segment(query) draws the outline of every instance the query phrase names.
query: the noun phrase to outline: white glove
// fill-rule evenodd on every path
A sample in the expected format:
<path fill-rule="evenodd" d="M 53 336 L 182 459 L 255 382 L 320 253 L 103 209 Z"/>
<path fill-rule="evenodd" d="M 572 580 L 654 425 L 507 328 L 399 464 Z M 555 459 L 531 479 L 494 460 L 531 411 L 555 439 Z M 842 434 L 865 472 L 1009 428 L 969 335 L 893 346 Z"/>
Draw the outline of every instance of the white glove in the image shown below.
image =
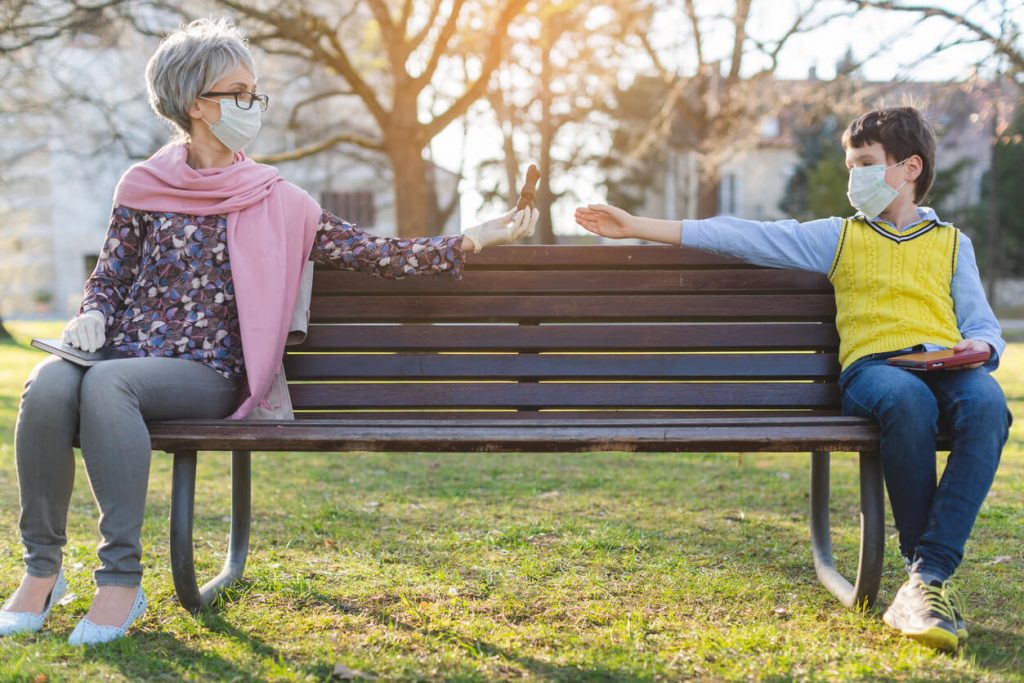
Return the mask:
<path fill-rule="evenodd" d="M 96 351 L 103 346 L 106 340 L 105 333 L 105 317 L 103 313 L 97 310 L 90 310 L 70 320 L 63 330 L 61 342 L 88 352 Z"/>
<path fill-rule="evenodd" d="M 539 210 L 527 208 L 519 211 L 513 210 L 506 214 L 469 228 L 463 231 L 463 236 L 469 239 L 474 253 L 481 251 L 484 247 L 511 243 L 524 237 L 532 236 L 540 214 Z"/>

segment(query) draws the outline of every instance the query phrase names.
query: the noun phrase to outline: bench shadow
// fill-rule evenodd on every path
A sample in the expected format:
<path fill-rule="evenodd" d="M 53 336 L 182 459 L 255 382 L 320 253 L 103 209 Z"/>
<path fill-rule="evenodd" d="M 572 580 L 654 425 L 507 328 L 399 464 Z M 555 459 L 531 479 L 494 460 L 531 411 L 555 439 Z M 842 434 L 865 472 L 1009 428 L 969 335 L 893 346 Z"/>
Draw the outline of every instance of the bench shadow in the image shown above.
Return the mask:
<path fill-rule="evenodd" d="M 186 674 L 197 680 L 251 680 L 259 675 L 257 671 L 205 649 L 197 649 L 165 630 L 136 635 L 131 638 L 89 648 L 83 656 L 87 659 L 101 661 L 121 671 L 128 680 L 141 680 L 155 675 L 163 678 Z M 204 612 L 194 618 L 204 629 L 228 639 L 247 653 L 262 658 L 285 661 L 285 655 L 265 642 L 237 628 L 217 612 Z M 325 666 L 314 662 L 307 664 L 291 661 L 291 666 L 320 680 L 325 679 L 330 673 Z M 243 661 L 252 662 L 247 656 Z"/>
<path fill-rule="evenodd" d="M 395 628 L 407 633 L 414 633 L 431 640 L 453 644 L 469 653 L 474 659 L 481 660 L 497 658 L 502 661 L 519 665 L 534 676 L 546 680 L 603 681 L 653 681 L 653 675 L 642 675 L 606 667 L 586 667 L 556 664 L 513 652 L 480 638 L 470 637 L 458 633 L 453 629 L 414 625 L 406 622 L 389 613 L 374 606 L 362 605 L 355 601 L 348 601 L 320 592 L 314 592 L 309 595 L 309 601 L 328 607 L 337 612 L 348 615 L 357 614 L 367 617 L 380 626 Z M 441 671 L 445 681 L 495 680 L 489 677 Z M 517 678 L 522 677 L 518 674 L 512 675 Z"/>

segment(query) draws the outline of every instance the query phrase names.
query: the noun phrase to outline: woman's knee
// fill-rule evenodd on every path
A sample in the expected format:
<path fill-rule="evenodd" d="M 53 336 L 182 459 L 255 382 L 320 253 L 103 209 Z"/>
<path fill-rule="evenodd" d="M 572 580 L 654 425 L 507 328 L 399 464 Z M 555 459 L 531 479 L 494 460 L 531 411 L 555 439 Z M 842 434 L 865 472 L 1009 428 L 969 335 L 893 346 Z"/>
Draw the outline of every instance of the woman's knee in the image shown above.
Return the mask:
<path fill-rule="evenodd" d="M 83 372 L 80 367 L 66 360 L 54 356 L 44 360 L 35 366 L 25 383 L 21 398 L 21 409 L 52 411 L 63 408 L 77 413 Z"/>
<path fill-rule="evenodd" d="M 98 407 L 118 402 L 132 396 L 132 384 L 128 379 L 128 374 L 123 362 L 116 359 L 99 363 L 89 368 L 82 378 L 80 394 L 83 410 L 89 407 Z"/>

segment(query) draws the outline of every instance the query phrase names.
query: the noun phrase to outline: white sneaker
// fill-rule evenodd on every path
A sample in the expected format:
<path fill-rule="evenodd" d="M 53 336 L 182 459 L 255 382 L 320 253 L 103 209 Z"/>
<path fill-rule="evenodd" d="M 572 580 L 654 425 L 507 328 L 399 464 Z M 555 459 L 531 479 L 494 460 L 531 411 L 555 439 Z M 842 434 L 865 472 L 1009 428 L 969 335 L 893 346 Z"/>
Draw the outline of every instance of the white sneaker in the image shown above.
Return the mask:
<path fill-rule="evenodd" d="M 131 625 L 145 612 L 147 605 L 146 597 L 140 584 L 130 611 L 125 621 L 120 627 L 95 624 L 86 618 L 81 619 L 69 637 L 68 642 L 72 645 L 92 645 L 111 641 L 124 637 Z"/>
<path fill-rule="evenodd" d="M 47 599 L 44 611 L 40 613 L 6 611 L 9 600 L 4 604 L 4 610 L 0 612 L 0 636 L 5 636 L 23 633 L 31 633 L 38 632 L 42 627 L 53 605 L 60 601 L 66 592 L 67 584 L 62 570 L 60 570 L 53 588 Z"/>

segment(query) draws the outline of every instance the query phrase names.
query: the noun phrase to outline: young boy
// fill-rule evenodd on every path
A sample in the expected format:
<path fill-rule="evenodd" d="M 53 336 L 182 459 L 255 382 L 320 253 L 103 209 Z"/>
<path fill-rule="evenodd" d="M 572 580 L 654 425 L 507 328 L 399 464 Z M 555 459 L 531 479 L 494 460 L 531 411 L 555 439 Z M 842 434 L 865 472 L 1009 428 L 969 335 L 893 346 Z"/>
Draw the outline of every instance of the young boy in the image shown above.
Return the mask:
<path fill-rule="evenodd" d="M 931 129 L 916 108 L 902 107 L 872 110 L 853 121 L 841 137 L 850 174 L 848 197 L 857 214 L 845 219 L 762 222 L 725 217 L 681 222 L 673 221 L 635 217 L 617 207 L 597 205 L 576 209 L 576 222 L 593 233 L 610 238 L 636 238 L 697 248 L 767 266 L 804 269 L 828 274 L 836 294 L 843 414 L 876 418 L 881 428 L 880 455 L 902 553 L 910 575 L 883 616 L 887 625 L 931 647 L 954 651 L 967 635 L 960 608 L 948 580 L 962 561 L 965 544 L 992 482 L 1012 418 L 999 385 L 990 375 L 1005 347 L 998 324 L 985 297 L 969 238 L 928 208 L 918 206 L 933 184 L 935 173 L 935 140 Z M 886 359 L 897 354 L 949 348 L 988 351 L 988 361 L 945 371 L 916 372 L 888 365 Z M 935 440 L 940 418 L 952 433 L 952 450 L 937 486 Z"/>

